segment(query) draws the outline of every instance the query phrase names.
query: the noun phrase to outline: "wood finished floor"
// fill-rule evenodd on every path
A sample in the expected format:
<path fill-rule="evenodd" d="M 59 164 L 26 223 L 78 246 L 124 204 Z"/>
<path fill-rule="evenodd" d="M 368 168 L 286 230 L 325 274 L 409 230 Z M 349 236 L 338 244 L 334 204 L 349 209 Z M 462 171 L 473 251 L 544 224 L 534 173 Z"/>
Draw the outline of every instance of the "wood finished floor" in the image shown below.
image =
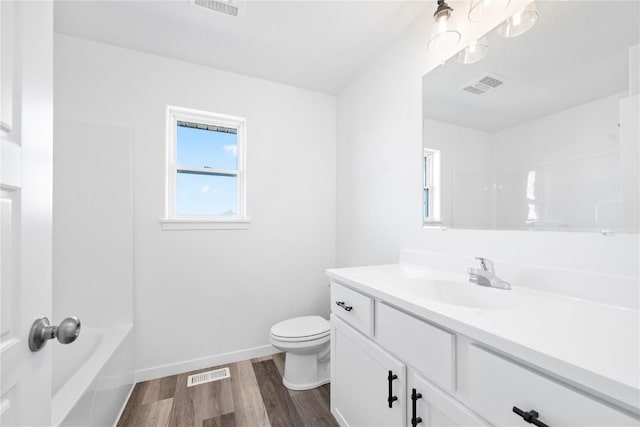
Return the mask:
<path fill-rule="evenodd" d="M 329 394 L 329 384 L 312 390 L 304 391 L 294 391 L 286 389 L 282 384 L 282 377 L 284 370 L 284 353 L 186 373 L 144 382 L 136 384 L 116 427 L 230 427 L 253 426 L 292 427 L 333 427 L 338 425 L 330 413 Z M 191 387 L 187 387 L 187 377 L 192 374 L 227 366 L 230 370 L 231 378 Z"/>

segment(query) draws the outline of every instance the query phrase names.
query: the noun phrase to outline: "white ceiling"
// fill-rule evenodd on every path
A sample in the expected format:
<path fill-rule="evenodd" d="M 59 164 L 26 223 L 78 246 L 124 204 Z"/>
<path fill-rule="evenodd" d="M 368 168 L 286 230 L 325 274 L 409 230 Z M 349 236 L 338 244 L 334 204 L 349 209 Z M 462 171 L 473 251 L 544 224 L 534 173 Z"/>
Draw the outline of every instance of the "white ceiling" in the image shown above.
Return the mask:
<path fill-rule="evenodd" d="M 423 80 L 423 116 L 476 129 L 493 132 L 510 127 L 610 95 L 628 90 L 629 66 L 629 47 L 640 43 L 640 1 L 538 1 L 539 21 L 528 33 L 506 40 L 491 32 L 488 37 L 490 51 L 487 57 L 477 63 L 466 65 L 459 64 L 453 59 L 425 76 Z M 510 79 L 503 86 L 481 95 L 472 95 L 460 89 L 484 73 L 495 73 Z"/>
<path fill-rule="evenodd" d="M 381 1 L 277 1 L 255 0 L 247 2 L 241 18 L 228 17 L 194 5 L 191 0 L 157 1 L 75 1 L 57 0 L 55 4 L 55 32 L 88 39 L 125 48 L 133 49 L 313 90 L 335 94 L 381 49 L 390 43 L 404 28 L 433 2 L 393 0 Z"/>

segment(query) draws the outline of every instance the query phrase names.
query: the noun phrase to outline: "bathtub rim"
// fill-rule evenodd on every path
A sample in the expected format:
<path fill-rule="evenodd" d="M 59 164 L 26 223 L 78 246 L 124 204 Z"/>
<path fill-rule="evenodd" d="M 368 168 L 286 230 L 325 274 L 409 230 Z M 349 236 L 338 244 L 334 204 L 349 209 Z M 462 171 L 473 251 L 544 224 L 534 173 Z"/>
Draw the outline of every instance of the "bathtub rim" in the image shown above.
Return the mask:
<path fill-rule="evenodd" d="M 75 405 L 98 377 L 101 371 L 126 338 L 133 330 L 133 323 L 114 326 L 94 329 L 102 333 L 101 341 L 95 354 L 83 363 L 75 373 L 61 386 L 56 394 L 52 396 L 51 415 L 51 426 L 59 426 L 71 411 Z"/>

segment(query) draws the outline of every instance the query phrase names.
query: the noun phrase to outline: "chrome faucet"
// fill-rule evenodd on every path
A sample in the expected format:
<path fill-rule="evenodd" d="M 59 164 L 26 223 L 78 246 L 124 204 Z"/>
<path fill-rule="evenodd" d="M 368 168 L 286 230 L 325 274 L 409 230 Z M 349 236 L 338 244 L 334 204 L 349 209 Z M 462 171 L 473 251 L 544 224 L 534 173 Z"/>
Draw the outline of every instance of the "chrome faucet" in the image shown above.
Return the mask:
<path fill-rule="evenodd" d="M 500 289 L 509 290 L 511 289 L 511 284 L 501 279 L 496 276 L 494 266 L 492 261 L 488 259 L 480 257 L 476 257 L 475 259 L 480 260 L 481 268 L 468 268 L 469 282 L 474 283 L 478 285 L 491 287 Z"/>

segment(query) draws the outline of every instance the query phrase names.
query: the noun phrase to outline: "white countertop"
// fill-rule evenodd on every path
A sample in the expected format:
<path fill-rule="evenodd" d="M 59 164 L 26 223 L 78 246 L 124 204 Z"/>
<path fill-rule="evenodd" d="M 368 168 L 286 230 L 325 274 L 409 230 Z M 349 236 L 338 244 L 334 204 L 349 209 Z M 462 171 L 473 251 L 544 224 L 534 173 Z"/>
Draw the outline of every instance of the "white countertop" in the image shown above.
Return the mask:
<path fill-rule="evenodd" d="M 625 308 L 514 286 L 509 290 L 492 289 L 468 283 L 473 293 L 488 292 L 488 299 L 516 301 L 514 305 L 497 303 L 498 308 L 482 308 L 441 303 L 433 292 L 421 292 L 439 281 L 455 281 L 461 284 L 467 281 L 467 276 L 398 264 L 326 270 L 329 277 L 432 322 L 502 351 L 563 379 L 569 383 L 636 413 L 640 414 L 640 316 L 637 310 Z"/>

